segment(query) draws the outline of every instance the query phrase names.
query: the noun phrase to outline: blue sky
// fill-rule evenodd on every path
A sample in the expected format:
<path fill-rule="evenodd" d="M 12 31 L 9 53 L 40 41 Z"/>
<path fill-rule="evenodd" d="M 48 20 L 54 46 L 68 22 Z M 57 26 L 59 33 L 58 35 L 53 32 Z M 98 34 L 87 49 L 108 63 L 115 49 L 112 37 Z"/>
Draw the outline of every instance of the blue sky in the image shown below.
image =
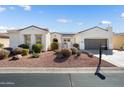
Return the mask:
<path fill-rule="evenodd" d="M 52 31 L 71 33 L 78 32 L 80 31 L 94 26 L 107 27 L 108 25 L 113 27 L 113 31 L 116 32 L 124 32 L 124 6 L 104 6 L 98 5 L 100 6 L 91 5 L 87 6 L 87 5 L 78 6 L 80 5 L 68 6 L 64 6 L 66 5 L 60 6 L 47 6 L 39 5 L 32 6 L 34 5 L 29 6 L 25 5 L 26 6 L 11 6 L 8 5 L 4 6 L 0 6 L 0 26 L 1 32 L 5 29 L 22 28 L 30 25 L 34 25 L 47 28 L 51 30 Z"/>

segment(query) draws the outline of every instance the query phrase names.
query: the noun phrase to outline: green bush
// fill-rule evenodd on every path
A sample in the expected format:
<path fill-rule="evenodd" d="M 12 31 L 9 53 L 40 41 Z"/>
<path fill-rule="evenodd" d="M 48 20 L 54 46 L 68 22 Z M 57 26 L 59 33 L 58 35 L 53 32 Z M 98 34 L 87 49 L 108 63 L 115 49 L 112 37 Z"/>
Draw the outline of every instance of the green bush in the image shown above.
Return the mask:
<path fill-rule="evenodd" d="M 20 54 L 22 54 L 23 48 L 15 48 L 13 51 L 14 56 L 15 55 Z"/>
<path fill-rule="evenodd" d="M 3 48 L 4 46 L 4 45 L 0 43 L 0 48 Z"/>
<path fill-rule="evenodd" d="M 25 49 L 29 49 L 29 45 L 25 44 L 20 44 L 18 47 Z"/>
<path fill-rule="evenodd" d="M 72 48 L 71 48 L 73 56 L 74 54 L 78 54 L 77 53 L 79 50 L 76 48 L 74 47 Z"/>
<path fill-rule="evenodd" d="M 73 43 L 73 47 L 74 47 L 78 49 L 79 49 L 79 44 L 75 43 L 74 45 Z"/>
<path fill-rule="evenodd" d="M 22 52 L 22 56 L 25 56 L 29 54 L 29 49 L 23 49 Z"/>
<path fill-rule="evenodd" d="M 39 53 L 34 53 L 33 51 L 32 58 L 38 58 L 40 56 Z"/>
<path fill-rule="evenodd" d="M 9 57 L 8 56 L 10 55 L 10 52 L 4 49 L 0 49 L 0 59 L 4 59 Z"/>
<path fill-rule="evenodd" d="M 65 57 L 69 57 L 73 54 L 72 53 L 71 49 L 67 48 L 62 48 L 64 49 L 61 49 L 60 53 Z"/>
<path fill-rule="evenodd" d="M 43 47 L 42 44 L 35 44 L 33 45 L 32 46 L 32 51 L 36 53 L 40 53 Z"/>
<path fill-rule="evenodd" d="M 52 42 L 51 45 L 51 50 L 53 50 L 53 51 L 59 48 L 59 46 L 57 42 Z"/>

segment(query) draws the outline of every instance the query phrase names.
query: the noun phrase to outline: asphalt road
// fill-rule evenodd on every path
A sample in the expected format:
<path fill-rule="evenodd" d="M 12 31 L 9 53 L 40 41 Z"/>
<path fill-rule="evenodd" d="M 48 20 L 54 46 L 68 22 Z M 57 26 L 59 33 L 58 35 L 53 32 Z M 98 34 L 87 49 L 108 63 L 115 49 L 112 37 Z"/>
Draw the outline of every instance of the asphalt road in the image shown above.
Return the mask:
<path fill-rule="evenodd" d="M 47 74 L 35 73 L 31 73 L 33 74 L 0 74 L 0 87 L 124 87 L 124 73 L 104 73 L 104 76 L 107 77 L 103 80 L 97 76 L 96 77 L 93 73 L 81 74 L 55 74 L 51 73 Z"/>

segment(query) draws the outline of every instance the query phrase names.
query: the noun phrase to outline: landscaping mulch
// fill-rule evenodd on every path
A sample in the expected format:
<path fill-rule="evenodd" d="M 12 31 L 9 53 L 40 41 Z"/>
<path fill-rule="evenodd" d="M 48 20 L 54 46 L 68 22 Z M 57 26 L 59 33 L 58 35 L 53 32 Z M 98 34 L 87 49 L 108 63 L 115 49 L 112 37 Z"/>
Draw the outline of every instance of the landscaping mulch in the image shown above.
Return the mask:
<path fill-rule="evenodd" d="M 99 59 L 96 57 L 91 58 L 87 56 L 88 55 L 82 53 L 79 57 L 77 57 L 74 55 L 71 56 L 71 57 L 63 59 L 60 60 L 56 59 L 56 56 L 53 51 L 48 51 L 50 52 L 45 52 L 41 53 L 40 57 L 38 58 L 33 58 L 29 57 L 32 55 L 26 56 L 18 60 L 10 60 L 11 58 L 6 59 L 2 60 L 0 60 L 0 67 L 68 67 L 66 68 L 71 67 L 96 67 L 98 65 Z M 115 66 L 111 64 L 106 61 L 102 60 L 102 62 L 101 66 L 104 67 L 115 67 Z"/>

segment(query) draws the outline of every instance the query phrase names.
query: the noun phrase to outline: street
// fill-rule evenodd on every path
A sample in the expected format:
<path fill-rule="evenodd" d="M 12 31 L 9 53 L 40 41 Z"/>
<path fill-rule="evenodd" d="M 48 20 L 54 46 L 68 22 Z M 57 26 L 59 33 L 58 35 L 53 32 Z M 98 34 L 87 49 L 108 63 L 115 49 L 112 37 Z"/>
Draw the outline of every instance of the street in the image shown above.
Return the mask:
<path fill-rule="evenodd" d="M 58 74 L 48 73 L 44 74 L 40 73 L 32 73 L 28 74 L 30 73 L 24 74 L 18 74 L 14 73 L 16 74 L 0 74 L 0 87 L 124 87 L 124 73 L 105 73 L 103 74 L 106 78 L 103 80 L 97 76 L 94 75 L 94 73 L 79 73 L 71 74 L 73 73 L 69 74 Z"/>

